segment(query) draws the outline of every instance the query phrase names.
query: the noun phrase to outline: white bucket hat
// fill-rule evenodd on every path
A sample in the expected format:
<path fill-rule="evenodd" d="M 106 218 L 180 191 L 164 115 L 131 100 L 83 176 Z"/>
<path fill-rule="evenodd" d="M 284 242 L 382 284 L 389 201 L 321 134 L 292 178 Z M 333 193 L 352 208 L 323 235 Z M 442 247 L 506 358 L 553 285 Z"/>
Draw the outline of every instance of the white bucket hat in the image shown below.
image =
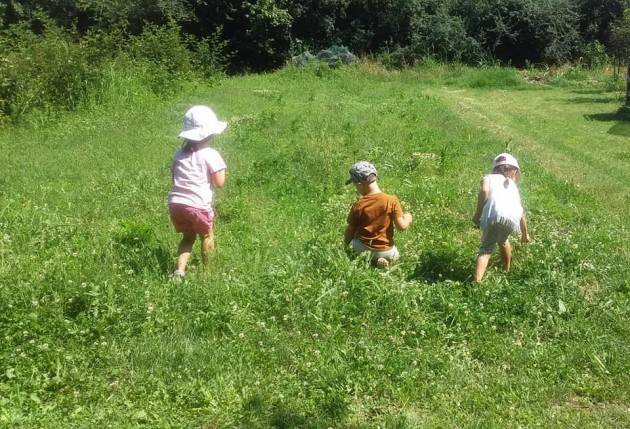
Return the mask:
<path fill-rule="evenodd" d="M 494 158 L 492 165 L 493 169 L 497 167 L 498 166 L 504 165 L 508 165 L 514 167 L 520 171 L 520 168 L 518 162 L 515 157 L 507 153 L 501 153 Z"/>
<path fill-rule="evenodd" d="M 186 113 L 184 117 L 183 130 L 179 135 L 179 137 L 192 141 L 201 141 L 212 135 L 221 134 L 227 126 L 227 122 L 219 121 L 213 111 L 207 106 L 198 105 L 190 108 Z"/>

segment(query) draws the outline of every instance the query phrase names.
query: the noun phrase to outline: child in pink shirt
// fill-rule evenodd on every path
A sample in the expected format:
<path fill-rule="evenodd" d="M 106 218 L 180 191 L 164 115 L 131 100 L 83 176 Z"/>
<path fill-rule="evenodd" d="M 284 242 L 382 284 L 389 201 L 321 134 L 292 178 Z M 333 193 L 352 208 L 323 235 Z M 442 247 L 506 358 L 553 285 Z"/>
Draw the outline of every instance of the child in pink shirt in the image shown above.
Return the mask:
<path fill-rule="evenodd" d="M 176 269 L 172 277 L 183 280 L 188 261 L 197 235 L 201 241 L 201 254 L 204 265 L 208 264 L 208 255 L 214 248 L 213 226 L 214 214 L 212 207 L 214 189 L 223 187 L 225 182 L 226 164 L 218 152 L 209 146 L 213 141 L 214 136 L 223 132 L 228 123 L 220 121 L 208 106 L 193 106 L 185 114 L 183 131 L 178 135 L 184 139 L 184 144 L 175 154 L 171 165 L 172 179 L 172 188 L 168 195 L 168 203 L 171 220 L 177 232 L 184 234 L 178 247 Z"/>

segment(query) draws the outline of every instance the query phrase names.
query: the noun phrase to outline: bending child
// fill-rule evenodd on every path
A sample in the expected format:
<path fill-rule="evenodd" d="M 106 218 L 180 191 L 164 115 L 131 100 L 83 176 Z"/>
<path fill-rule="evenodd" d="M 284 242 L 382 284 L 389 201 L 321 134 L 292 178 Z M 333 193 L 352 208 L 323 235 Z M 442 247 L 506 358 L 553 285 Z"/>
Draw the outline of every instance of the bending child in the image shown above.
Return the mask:
<path fill-rule="evenodd" d="M 394 225 L 401 230 L 407 229 L 413 221 L 410 213 L 404 213 L 397 197 L 382 192 L 377 183 L 377 169 L 367 161 L 361 161 L 354 164 L 350 170 L 350 177 L 345 184 L 353 183 L 360 197 L 353 205 L 348 215 L 344 241 L 346 245 L 351 244 L 353 251 L 357 253 L 371 252 L 371 261 L 381 268 L 388 267 L 393 262 L 399 258 L 399 252 L 393 242 Z"/>
<path fill-rule="evenodd" d="M 209 147 L 215 135 L 222 133 L 226 127 L 227 123 L 219 121 L 212 110 L 205 106 L 194 106 L 185 113 L 183 130 L 178 136 L 184 139 L 184 144 L 175 154 L 171 165 L 172 179 L 172 188 L 168 195 L 168 203 L 171 220 L 177 232 L 182 233 L 183 237 L 178 247 L 176 267 L 173 277 L 182 280 L 197 236 L 200 238 L 202 261 L 205 267 L 208 262 L 208 254 L 214 250 L 214 240 L 213 231 L 214 213 L 212 208 L 213 190 L 224 186 L 225 180 L 226 164 L 218 152 Z"/>
<path fill-rule="evenodd" d="M 498 243 L 505 271 L 509 271 L 512 258 L 512 250 L 509 240 L 509 234 L 521 231 L 521 242 L 525 243 L 529 242 L 526 219 L 524 213 L 517 184 L 520 180 L 520 168 L 516 159 L 511 154 L 501 153 L 493 161 L 493 173 L 482 178 L 475 214 L 472 219 L 473 223 L 482 230 L 481 243 L 473 278 L 473 282 L 480 282 L 485 274 L 490 258 L 496 244 Z"/>

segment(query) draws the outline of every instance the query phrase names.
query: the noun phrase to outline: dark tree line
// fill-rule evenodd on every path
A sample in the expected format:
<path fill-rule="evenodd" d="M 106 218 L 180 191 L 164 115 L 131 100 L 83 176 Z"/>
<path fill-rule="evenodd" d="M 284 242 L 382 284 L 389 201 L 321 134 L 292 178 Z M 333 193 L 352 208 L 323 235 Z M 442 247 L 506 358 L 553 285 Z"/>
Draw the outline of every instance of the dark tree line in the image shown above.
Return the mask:
<path fill-rule="evenodd" d="M 92 30 L 110 31 L 117 30 L 129 35 L 140 34 L 147 24 L 163 25 L 175 22 L 185 33 L 200 39 L 220 34 L 225 41 L 232 71 L 271 69 L 282 65 L 290 55 L 306 49 L 314 50 L 334 45 L 344 45 L 357 54 L 389 53 L 401 63 L 412 63 L 423 56 L 474 63 L 492 59 L 518 66 L 540 63 L 559 63 L 583 58 L 593 52 L 593 43 L 609 48 L 615 23 L 630 6 L 630 0 L 304 0 L 300 1 L 280 0 L 0 0 L 0 25 L 4 27 L 29 20 L 38 12 L 45 14 L 62 27 L 76 29 L 80 35 Z"/>

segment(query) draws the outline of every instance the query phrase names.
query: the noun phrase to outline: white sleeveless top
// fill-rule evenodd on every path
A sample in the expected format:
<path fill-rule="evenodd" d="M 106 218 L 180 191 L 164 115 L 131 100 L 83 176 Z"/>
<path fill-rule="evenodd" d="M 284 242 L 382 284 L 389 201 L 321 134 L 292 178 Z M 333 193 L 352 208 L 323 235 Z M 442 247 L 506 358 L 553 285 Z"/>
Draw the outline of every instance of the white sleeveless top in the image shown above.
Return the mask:
<path fill-rule="evenodd" d="M 500 174 L 489 174 L 483 178 L 489 182 L 489 196 L 484 206 L 481 219 L 481 228 L 486 229 L 489 225 L 497 223 L 508 226 L 514 231 L 520 231 L 520 223 L 523 213 L 519 191 L 516 183 L 512 180 Z"/>

